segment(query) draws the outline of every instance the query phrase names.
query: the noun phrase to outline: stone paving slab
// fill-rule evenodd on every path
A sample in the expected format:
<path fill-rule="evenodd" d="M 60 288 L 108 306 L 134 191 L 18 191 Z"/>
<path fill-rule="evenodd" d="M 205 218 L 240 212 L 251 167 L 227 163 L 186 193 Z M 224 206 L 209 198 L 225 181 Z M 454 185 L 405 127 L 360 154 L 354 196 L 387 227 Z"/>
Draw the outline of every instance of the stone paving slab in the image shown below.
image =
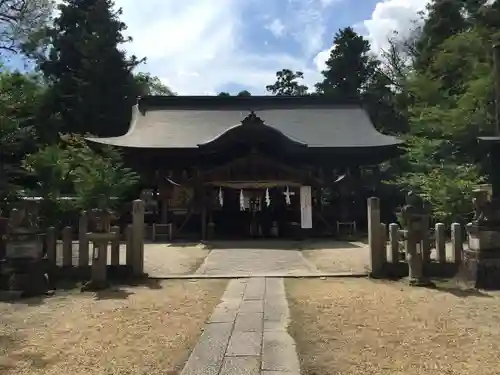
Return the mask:
<path fill-rule="evenodd" d="M 213 249 L 205 259 L 203 263 L 195 273 L 208 275 L 225 274 L 239 274 L 248 276 L 272 274 L 316 273 L 320 271 L 310 262 L 303 257 L 301 251 L 297 249 L 265 249 L 259 248 L 257 249 Z"/>
<path fill-rule="evenodd" d="M 190 356 L 181 374 L 183 375 L 300 375 L 300 366 L 293 338 L 288 334 L 287 329 L 289 314 L 283 279 L 250 278 L 232 280 L 228 285 L 221 302 L 214 311 L 199 341 Z"/>
<path fill-rule="evenodd" d="M 268 273 L 264 274 L 260 273 L 250 274 L 235 273 L 215 274 L 205 274 L 167 275 L 163 277 L 156 277 L 148 275 L 151 279 L 169 280 L 186 279 L 238 279 L 261 278 L 326 278 L 365 277 L 370 274 L 366 271 L 364 272 L 320 272 L 316 273 L 304 272 L 299 272 L 290 274 L 284 273 Z"/>

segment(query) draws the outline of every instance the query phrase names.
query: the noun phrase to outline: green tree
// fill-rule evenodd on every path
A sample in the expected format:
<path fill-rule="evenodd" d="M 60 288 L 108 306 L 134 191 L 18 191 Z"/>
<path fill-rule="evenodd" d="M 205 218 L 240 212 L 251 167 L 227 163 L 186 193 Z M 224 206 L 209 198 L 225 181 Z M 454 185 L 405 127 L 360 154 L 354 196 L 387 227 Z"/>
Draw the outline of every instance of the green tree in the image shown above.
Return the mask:
<path fill-rule="evenodd" d="M 293 71 L 289 69 L 283 69 L 276 73 L 276 81 L 274 84 L 266 86 L 266 90 L 274 95 L 281 96 L 301 96 L 306 95 L 308 91 L 308 87 L 300 82 L 303 80 L 303 72 L 299 71 Z"/>
<path fill-rule="evenodd" d="M 137 96 L 155 95 L 166 96 L 172 96 L 177 95 L 157 77 L 153 76 L 149 73 L 141 73 L 143 72 L 135 74 L 134 76 L 137 87 Z"/>
<path fill-rule="evenodd" d="M 418 57 L 415 61 L 415 67 L 419 70 L 425 70 L 427 66 L 431 63 L 432 57 L 441 44 L 448 38 L 466 29 L 468 25 L 464 15 L 464 5 L 462 1 L 458 0 L 433 0 L 427 6 L 428 15 L 427 17 L 417 44 Z"/>
<path fill-rule="evenodd" d="M 25 168 L 36 178 L 37 184 L 32 193 L 42 197 L 43 226 L 54 225 L 60 225 L 64 213 L 77 209 L 89 210 L 97 207 L 102 196 L 107 198 L 106 204 L 108 208 L 114 208 L 129 191 L 137 184 L 139 179 L 137 174 L 124 166 L 120 154 L 114 149 L 110 147 L 102 147 L 97 151 L 92 149 L 79 135 L 66 135 L 61 138 L 60 143 L 47 146 L 34 153 L 27 156 L 24 163 Z M 64 195 L 70 195 L 76 193 L 76 202 L 70 202 L 59 199 Z"/>
<path fill-rule="evenodd" d="M 39 42 L 43 39 L 45 27 L 49 21 L 53 12 L 53 2 L 50 0 L 0 0 L 0 51 L 16 53 L 35 50 Z"/>
<path fill-rule="evenodd" d="M 227 92 L 221 92 L 217 95 L 220 96 L 225 97 L 232 96 Z"/>
<path fill-rule="evenodd" d="M 491 48 L 489 42 L 480 31 L 473 27 L 449 37 L 438 46 L 426 65 L 411 74 L 408 80 L 408 89 L 412 98 L 409 108 L 409 133 L 406 137 L 406 153 L 399 162 L 400 174 L 396 179 L 400 187 L 418 192 L 429 202 L 437 219 L 449 223 L 454 220 L 464 220 L 471 217 L 471 194 L 474 185 L 483 181 L 483 170 L 479 162 L 482 154 L 477 145 L 477 135 L 491 134 L 493 128 L 492 107 L 493 83 L 491 73 Z M 454 81 L 448 80 L 453 75 Z"/>
<path fill-rule="evenodd" d="M 119 20 L 122 10 L 113 11 L 114 3 L 110 0 L 67 0 L 59 7 L 60 13 L 49 32 L 51 46 L 49 57 L 40 63 L 40 68 L 51 85 L 45 104 L 47 116 L 58 113 L 59 131 L 67 133 L 90 133 L 102 136 L 117 136 L 127 132 L 131 112 L 131 106 L 135 103 L 137 90 L 132 71 L 140 62 L 135 56 L 127 58 L 119 46 L 131 39 L 124 37 L 122 33 L 127 27 Z"/>
<path fill-rule="evenodd" d="M 20 187 L 26 183 L 26 177 L 21 162 L 25 155 L 37 148 L 34 126 L 36 123 L 35 118 L 43 91 L 43 87 L 39 82 L 37 77 L 32 75 L 26 75 L 16 72 L 5 71 L 0 72 L 0 211 L 8 211 L 9 203 L 17 198 L 22 188 Z"/>
<path fill-rule="evenodd" d="M 316 84 L 316 89 L 319 94 L 327 95 L 336 98 L 359 98 L 374 74 L 378 63 L 374 57 L 370 54 L 370 43 L 351 28 L 349 27 L 339 31 L 335 36 L 331 52 L 326 64 L 327 68 L 321 73 L 324 77 L 323 81 Z"/>
<path fill-rule="evenodd" d="M 251 96 L 251 93 L 247 90 L 243 90 L 239 92 L 236 96 Z"/>

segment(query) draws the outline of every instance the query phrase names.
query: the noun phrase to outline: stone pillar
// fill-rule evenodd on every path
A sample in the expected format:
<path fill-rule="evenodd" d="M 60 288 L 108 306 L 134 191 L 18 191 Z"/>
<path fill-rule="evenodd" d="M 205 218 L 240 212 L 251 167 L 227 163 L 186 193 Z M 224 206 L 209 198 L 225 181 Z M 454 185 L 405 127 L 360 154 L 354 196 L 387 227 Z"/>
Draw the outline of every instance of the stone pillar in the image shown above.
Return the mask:
<path fill-rule="evenodd" d="M 312 186 L 301 186 L 299 194 L 300 196 L 301 222 L 301 226 L 302 230 L 310 231 L 313 225 L 312 220 Z"/>
<path fill-rule="evenodd" d="M 381 255 L 383 264 L 387 263 L 387 227 L 385 223 L 381 223 L 380 226 L 380 233 L 379 231 L 380 236 L 379 241 L 380 239 Z"/>
<path fill-rule="evenodd" d="M 89 264 L 89 241 L 87 236 L 88 228 L 88 216 L 86 211 L 83 211 L 80 216 L 79 221 L 79 229 L 78 233 L 79 243 L 79 263 L 78 263 L 80 267 L 87 267 Z"/>
<path fill-rule="evenodd" d="M 409 283 L 413 286 L 417 286 L 421 284 L 423 276 L 422 263 L 422 256 L 417 251 L 417 241 L 415 237 L 415 232 L 410 229 L 410 230 L 405 231 L 405 244 L 406 258 L 408 263 L 409 273 Z"/>
<path fill-rule="evenodd" d="M 95 239 L 93 242 L 93 251 L 91 271 L 91 289 L 99 290 L 107 287 L 107 249 L 108 241 L 105 239 Z"/>
<path fill-rule="evenodd" d="M 446 246 L 445 225 L 442 223 L 437 223 L 435 226 L 435 240 L 436 256 L 436 260 L 440 263 L 446 263 Z"/>
<path fill-rule="evenodd" d="M 144 272 L 144 214 L 145 208 L 144 203 L 141 199 L 133 201 L 133 209 L 132 232 L 132 242 L 133 272 L 134 276 L 142 276 Z"/>
<path fill-rule="evenodd" d="M 451 231 L 452 253 L 452 260 L 455 265 L 460 265 L 462 261 L 463 245 L 463 240 L 461 224 L 457 223 L 453 223 L 451 226 Z"/>
<path fill-rule="evenodd" d="M 47 258 L 50 265 L 51 266 L 56 266 L 57 264 L 57 241 L 56 230 L 54 227 L 51 227 L 47 228 L 46 240 L 47 252 Z"/>
<path fill-rule="evenodd" d="M 71 267 L 72 265 L 73 252 L 72 245 L 72 228 L 70 227 L 65 227 L 62 231 L 62 261 L 63 267 Z"/>
<path fill-rule="evenodd" d="M 115 226 L 111 227 L 111 232 L 115 234 L 115 237 L 112 239 L 111 244 L 111 265 L 116 266 L 117 266 L 121 263 L 119 262 L 120 256 L 120 229 L 118 226 Z"/>
<path fill-rule="evenodd" d="M 129 266 L 133 267 L 133 251 L 132 230 L 132 226 L 130 223 L 126 228 L 125 234 L 126 242 L 126 265 Z"/>
<path fill-rule="evenodd" d="M 390 261 L 394 264 L 400 263 L 399 262 L 400 258 L 399 247 L 399 225 L 395 223 L 391 223 L 389 226 L 389 230 L 390 252 Z"/>
<path fill-rule="evenodd" d="M 373 277 L 380 277 L 384 266 L 384 258 L 382 253 L 380 237 L 380 200 L 376 197 L 372 197 L 368 199 L 368 233 L 370 257 L 370 275 Z"/>
<path fill-rule="evenodd" d="M 429 235 L 430 217 L 427 215 L 422 215 L 422 220 L 421 239 L 420 244 L 423 264 L 426 264 L 430 262 L 431 248 Z"/>

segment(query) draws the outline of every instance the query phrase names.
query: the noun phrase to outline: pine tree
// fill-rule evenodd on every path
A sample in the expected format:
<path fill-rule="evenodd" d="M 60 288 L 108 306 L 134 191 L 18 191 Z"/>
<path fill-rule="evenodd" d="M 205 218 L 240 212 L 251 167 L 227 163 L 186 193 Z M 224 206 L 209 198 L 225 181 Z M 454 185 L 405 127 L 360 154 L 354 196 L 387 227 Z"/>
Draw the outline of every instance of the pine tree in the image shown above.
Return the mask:
<path fill-rule="evenodd" d="M 317 93 L 327 95 L 337 98 L 359 98 L 364 89 L 374 73 L 377 63 L 369 53 L 370 49 L 370 45 L 368 41 L 354 31 L 352 28 L 348 27 L 338 32 L 334 37 L 333 46 L 329 59 L 326 61 L 327 69 L 322 72 L 324 80 L 316 85 Z"/>
<path fill-rule="evenodd" d="M 417 43 L 418 57 L 415 62 L 416 69 L 421 71 L 426 69 L 431 63 L 433 56 L 436 52 L 441 44 L 450 37 L 457 34 L 466 29 L 468 25 L 465 18 L 464 7 L 464 2 L 455 0 L 434 0 L 427 6 L 428 16 L 422 29 L 422 33 Z M 471 12 L 474 8 L 472 2 L 469 2 L 468 7 Z"/>
<path fill-rule="evenodd" d="M 274 95 L 281 96 L 300 96 L 307 95 L 308 87 L 300 82 L 304 79 L 302 71 L 293 71 L 289 69 L 282 69 L 276 73 L 276 81 L 274 84 L 266 86 L 266 90 Z"/>
<path fill-rule="evenodd" d="M 60 13 L 49 33 L 52 46 L 47 59 L 40 64 L 41 70 L 52 85 L 46 100 L 46 113 L 58 113 L 58 131 L 78 133 L 90 133 L 102 136 L 116 136 L 124 134 L 127 130 L 131 112 L 131 106 L 135 103 L 136 84 L 131 70 L 140 63 L 135 56 L 127 58 L 124 51 L 119 49 L 120 45 L 130 40 L 122 35 L 127 26 L 119 20 L 121 10 L 113 11 L 114 4 L 112 0 L 68 0 L 59 7 Z"/>

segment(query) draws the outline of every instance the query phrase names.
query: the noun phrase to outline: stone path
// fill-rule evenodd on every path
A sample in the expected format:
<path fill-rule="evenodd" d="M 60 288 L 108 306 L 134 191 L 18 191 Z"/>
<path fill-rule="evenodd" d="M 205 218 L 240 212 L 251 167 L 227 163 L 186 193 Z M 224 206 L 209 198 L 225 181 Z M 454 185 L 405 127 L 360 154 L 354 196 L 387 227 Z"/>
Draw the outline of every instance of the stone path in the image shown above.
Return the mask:
<path fill-rule="evenodd" d="M 259 275 L 279 276 L 319 273 L 318 269 L 310 262 L 304 258 L 300 250 L 286 249 L 256 249 L 247 248 L 243 249 L 213 249 L 196 272 L 196 274 L 213 275 L 219 275 L 230 274 L 236 277 L 241 277 Z"/>
<path fill-rule="evenodd" d="M 223 296 L 222 301 L 214 311 L 199 341 L 190 356 L 181 374 L 187 375 L 300 375 L 300 367 L 293 338 L 287 333 L 287 324 L 289 317 L 288 307 L 282 278 L 252 278 L 231 280 Z"/>

